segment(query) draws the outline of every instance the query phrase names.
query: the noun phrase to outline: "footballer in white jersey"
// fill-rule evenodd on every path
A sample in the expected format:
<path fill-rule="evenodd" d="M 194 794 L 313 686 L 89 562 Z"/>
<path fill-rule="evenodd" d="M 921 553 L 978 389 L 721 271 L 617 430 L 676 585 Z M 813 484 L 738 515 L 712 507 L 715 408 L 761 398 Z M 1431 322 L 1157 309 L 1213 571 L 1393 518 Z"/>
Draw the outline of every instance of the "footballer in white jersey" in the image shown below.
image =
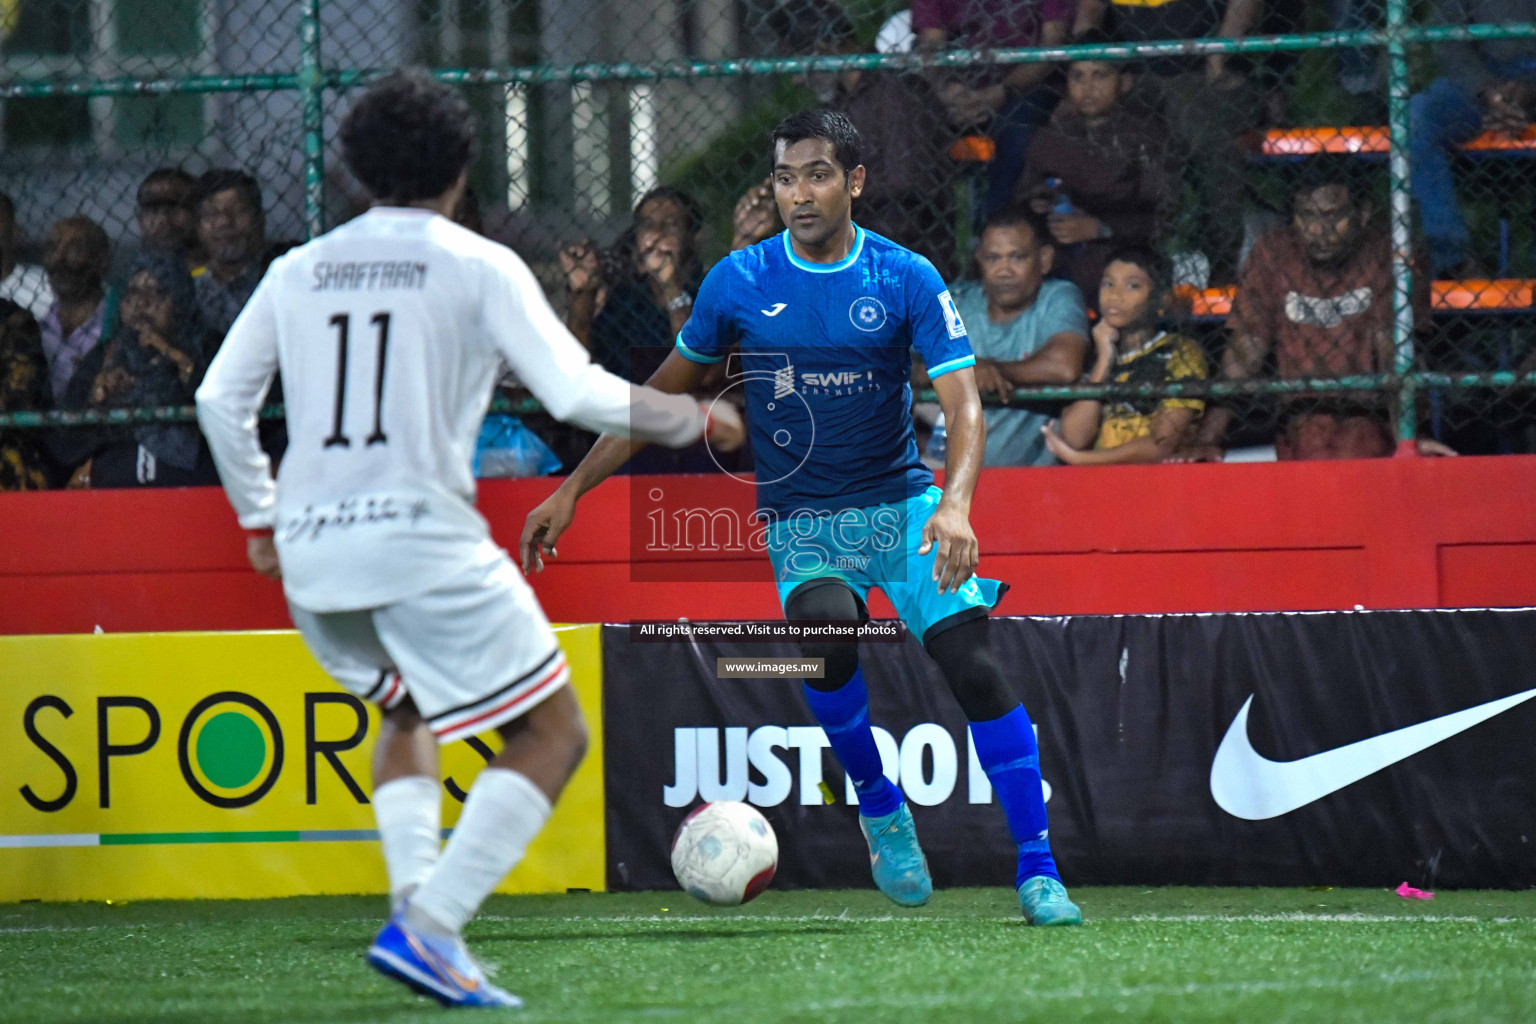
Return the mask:
<path fill-rule="evenodd" d="M 503 360 L 556 418 L 588 427 L 684 447 L 701 437 L 705 418 L 695 400 L 636 387 L 594 365 L 551 308 L 531 272 L 516 254 L 429 209 L 378 205 L 367 213 L 275 260 L 234 325 L 198 393 L 200 417 L 243 527 L 273 527 L 288 598 L 307 611 L 324 612 L 379 607 L 424 593 L 474 559 L 490 532 L 473 505 L 472 461 L 476 438 Z M 276 482 L 249 422 L 277 369 L 284 379 L 289 444 Z"/>
<path fill-rule="evenodd" d="M 549 306 L 532 274 L 516 254 L 453 223 L 447 216 L 463 194 L 476 133 L 468 106 L 455 91 L 415 71 L 391 74 L 368 90 L 343 121 L 340 140 L 349 166 L 377 201 L 369 213 L 276 259 L 231 330 L 197 394 L 199 419 L 258 570 L 282 579 L 294 622 L 316 658 L 340 684 L 385 709 L 375 754 L 373 800 L 396 910 L 369 950 L 370 965 L 420 991 L 451 1005 L 516 1005 L 518 999 L 488 982 L 460 939 L 462 926 L 522 855 L 585 751 L 585 730 L 560 647 L 531 590 L 474 507 L 473 455 L 480 424 L 505 363 L 557 419 L 681 448 L 704 437 L 726 449 L 743 441 L 740 417 L 724 406 L 713 417 L 691 398 L 631 385 L 596 366 Z M 502 733 L 504 747 L 475 781 L 453 836 L 442 850 L 436 745 L 492 729 Z M 256 437 L 257 414 L 272 380 L 282 372 L 289 444 L 276 479 Z"/>

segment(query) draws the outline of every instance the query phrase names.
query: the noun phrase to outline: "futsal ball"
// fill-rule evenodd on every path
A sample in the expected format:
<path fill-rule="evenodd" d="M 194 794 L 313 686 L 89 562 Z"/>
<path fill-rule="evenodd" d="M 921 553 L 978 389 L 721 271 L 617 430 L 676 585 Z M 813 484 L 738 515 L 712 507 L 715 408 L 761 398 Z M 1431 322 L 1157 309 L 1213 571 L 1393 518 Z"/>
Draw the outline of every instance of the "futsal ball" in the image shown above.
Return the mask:
<path fill-rule="evenodd" d="M 679 826 L 672 842 L 671 863 L 675 877 L 685 892 L 706 903 L 725 906 L 740 905 L 753 899 L 768 886 L 775 874 L 778 856 L 778 844 L 774 831 L 762 814 L 747 804 L 735 801 L 718 801 L 704 804 L 690 813 Z"/>

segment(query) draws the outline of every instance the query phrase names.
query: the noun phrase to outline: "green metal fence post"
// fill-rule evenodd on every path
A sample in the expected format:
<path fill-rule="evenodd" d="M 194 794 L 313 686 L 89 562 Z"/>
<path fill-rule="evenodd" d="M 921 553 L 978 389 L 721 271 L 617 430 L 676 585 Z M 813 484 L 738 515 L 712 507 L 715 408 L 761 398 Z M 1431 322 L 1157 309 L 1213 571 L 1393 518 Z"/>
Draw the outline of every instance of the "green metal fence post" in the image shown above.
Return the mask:
<path fill-rule="evenodd" d="M 1397 398 L 1397 435 L 1399 442 L 1413 443 L 1416 433 L 1416 381 L 1414 377 L 1414 312 L 1412 302 L 1412 277 L 1410 177 L 1408 154 L 1409 83 L 1404 30 L 1408 12 L 1408 0 L 1387 0 L 1386 19 L 1388 65 L 1387 75 L 1389 127 L 1390 221 L 1393 269 L 1393 311 L 1394 375 L 1400 388 Z"/>
<path fill-rule="evenodd" d="M 323 232 L 324 167 L 323 106 L 324 77 L 321 66 L 320 0 L 303 0 L 300 22 L 300 56 L 299 87 L 301 92 L 304 150 L 304 207 L 306 239 L 313 238 Z"/>

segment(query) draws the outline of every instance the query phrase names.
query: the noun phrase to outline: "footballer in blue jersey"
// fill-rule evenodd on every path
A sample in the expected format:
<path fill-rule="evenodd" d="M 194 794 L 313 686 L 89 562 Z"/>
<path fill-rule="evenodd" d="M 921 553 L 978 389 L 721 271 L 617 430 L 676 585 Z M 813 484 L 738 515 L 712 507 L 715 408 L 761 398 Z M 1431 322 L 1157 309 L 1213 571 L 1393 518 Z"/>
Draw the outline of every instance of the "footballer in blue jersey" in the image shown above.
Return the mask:
<path fill-rule="evenodd" d="M 978 758 L 999 798 L 1018 848 L 1017 891 L 1022 912 L 1031 925 L 1080 923 L 1051 854 L 1034 729 L 991 649 L 988 616 L 1002 585 L 975 576 L 979 548 L 967 515 L 984 454 L 985 429 L 965 327 L 942 280 L 927 259 L 853 223 L 851 206 L 865 185 L 858 132 L 843 114 L 819 108 L 794 114 L 776 126 L 773 138 L 772 190 L 786 231 L 723 259 L 707 274 L 674 350 L 646 384 L 666 392 L 692 391 L 712 365 L 729 359 L 727 377 L 745 390 L 761 515 L 768 520 L 767 544 L 786 618 L 813 621 L 866 619 L 868 590 L 879 587 L 940 668 L 970 722 Z M 860 824 L 868 843 L 875 883 L 894 902 L 915 907 L 929 900 L 931 879 L 904 796 L 885 776 L 869 718 L 868 695 L 854 642 L 805 642 L 804 655 L 823 660 L 824 678 L 805 681 L 804 697 L 858 794 Z M 524 571 L 535 571 L 572 520 L 578 498 L 621 466 L 641 444 L 606 435 L 552 496 L 529 514 L 520 542 Z M 944 412 L 948 436 L 944 491 L 918 456 L 911 416 L 911 350 L 921 355 Z"/>
<path fill-rule="evenodd" d="M 934 477 L 919 457 L 910 412 L 911 348 L 916 348 L 934 379 L 974 364 L 965 328 L 944 283 L 927 259 L 853 224 L 854 242 L 844 258 L 832 264 L 812 263 L 797 256 L 788 231 L 730 255 L 713 268 L 702 283 L 691 316 L 676 339 L 679 354 L 704 366 L 720 362 L 740 346 L 726 376 L 743 380 L 750 408 L 760 505 L 785 519 L 801 509 L 832 512 L 901 500 L 924 492 Z M 778 394 L 790 383 L 798 400 Z"/>

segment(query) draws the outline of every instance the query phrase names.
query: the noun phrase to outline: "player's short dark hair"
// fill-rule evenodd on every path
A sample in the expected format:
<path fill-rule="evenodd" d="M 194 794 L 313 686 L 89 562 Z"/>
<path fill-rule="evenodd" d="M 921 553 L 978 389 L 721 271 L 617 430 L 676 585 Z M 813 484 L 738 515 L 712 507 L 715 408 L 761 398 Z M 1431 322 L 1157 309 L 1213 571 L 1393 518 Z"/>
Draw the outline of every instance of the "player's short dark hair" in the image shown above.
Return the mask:
<path fill-rule="evenodd" d="M 1112 263 L 1119 262 L 1132 264 L 1143 270 L 1150 278 L 1154 296 L 1164 294 L 1172 288 L 1172 269 L 1169 261 L 1162 253 L 1147 245 L 1133 243 L 1117 247 L 1109 255 L 1104 264 L 1106 268 Z"/>
<path fill-rule="evenodd" d="M 991 229 L 1026 227 L 1031 231 L 1037 244 L 1042 246 L 1053 244 L 1045 218 L 1023 203 L 1015 202 L 1002 206 L 987 216 L 978 235 L 978 239 Z"/>
<path fill-rule="evenodd" d="M 476 154 L 476 122 L 468 103 L 457 90 L 430 77 L 423 69 L 400 69 L 374 83 L 350 108 L 339 130 L 345 164 L 375 199 L 406 202 L 436 198 L 449 190 Z"/>
<path fill-rule="evenodd" d="M 141 182 L 136 192 L 137 202 L 142 203 L 146 190 L 161 184 L 174 183 L 185 187 L 189 200 L 197 195 L 196 179 L 188 172 L 180 167 L 162 167 L 151 171 Z"/>
<path fill-rule="evenodd" d="M 259 216 L 263 211 L 263 201 L 261 189 L 255 178 L 244 171 L 233 169 L 213 169 L 202 174 L 196 181 L 196 202 L 199 207 L 210 198 L 223 192 L 232 190 L 237 192 L 245 203 Z"/>
<path fill-rule="evenodd" d="M 482 207 L 477 193 L 473 187 L 467 187 L 453 213 L 452 219 L 461 226 L 478 234 L 484 234 L 484 227 Z"/>
<path fill-rule="evenodd" d="M 779 142 L 790 145 L 810 139 L 821 139 L 832 143 L 835 158 L 846 174 L 861 164 L 861 138 L 857 129 L 843 113 L 827 108 L 811 108 L 791 114 L 780 122 L 773 131 L 771 147 L 771 159 L 776 157 Z"/>

